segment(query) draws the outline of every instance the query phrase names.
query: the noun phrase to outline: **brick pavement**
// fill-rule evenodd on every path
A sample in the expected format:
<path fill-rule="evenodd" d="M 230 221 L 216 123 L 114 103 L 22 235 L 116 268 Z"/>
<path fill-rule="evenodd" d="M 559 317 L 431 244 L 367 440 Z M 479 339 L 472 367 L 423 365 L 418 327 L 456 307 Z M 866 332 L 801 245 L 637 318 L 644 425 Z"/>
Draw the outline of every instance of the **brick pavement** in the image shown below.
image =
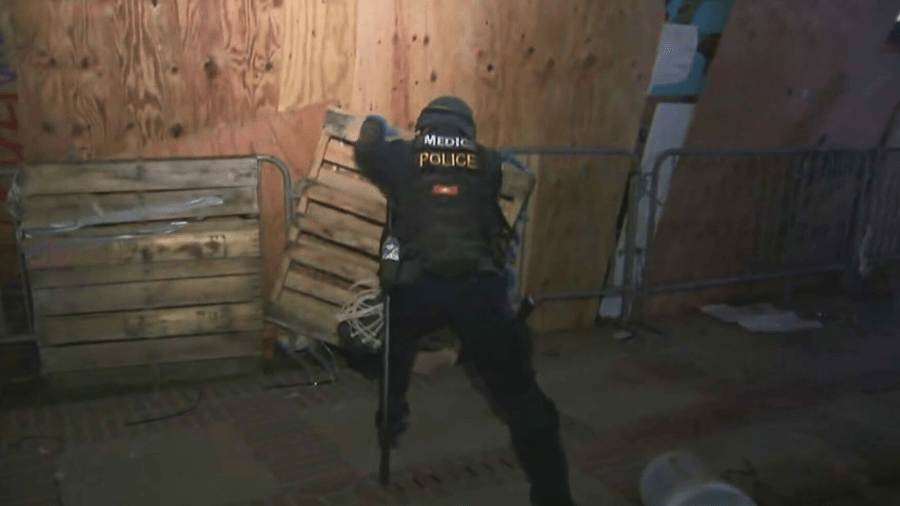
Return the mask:
<path fill-rule="evenodd" d="M 304 382 L 301 373 L 282 373 L 270 376 L 211 383 L 202 386 L 203 398 L 196 409 L 175 418 L 136 425 L 127 422 L 188 409 L 197 401 L 198 387 L 169 388 L 152 393 L 136 393 L 1 412 L 0 420 L 0 504 L 7 506 L 55 506 L 59 504 L 53 477 L 55 457 L 66 443 L 97 443 L 178 428 L 202 428 L 218 422 L 232 422 L 256 456 L 281 481 L 282 489 L 276 496 L 248 504 L 235 504 L 230 506 L 319 505 L 323 506 L 398 505 L 524 479 L 510 449 L 504 444 L 484 452 L 395 471 L 391 488 L 382 491 L 373 476 L 361 475 L 337 455 L 331 442 L 308 428 L 301 408 L 324 405 L 361 396 L 374 396 L 373 385 L 347 372 L 337 384 L 310 388 L 270 389 L 274 386 Z M 786 412 L 808 408 L 848 394 L 900 380 L 896 371 L 876 371 L 844 380 L 842 384 L 812 386 L 799 382 L 743 392 L 731 388 L 711 397 L 709 401 L 660 416 L 653 416 L 601 433 L 567 415 L 563 417 L 564 436 L 574 465 L 624 496 L 635 499 L 637 479 L 649 456 L 704 434 L 714 433 Z"/>

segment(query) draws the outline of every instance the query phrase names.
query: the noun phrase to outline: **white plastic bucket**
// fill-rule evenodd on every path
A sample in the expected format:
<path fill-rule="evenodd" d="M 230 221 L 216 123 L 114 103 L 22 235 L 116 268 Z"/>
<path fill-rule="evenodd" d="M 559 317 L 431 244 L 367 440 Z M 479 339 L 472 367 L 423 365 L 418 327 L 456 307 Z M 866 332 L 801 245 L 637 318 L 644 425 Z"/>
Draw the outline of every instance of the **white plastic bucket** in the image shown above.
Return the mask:
<path fill-rule="evenodd" d="M 698 458 L 686 452 L 670 452 L 657 457 L 649 463 L 642 474 L 640 481 L 640 496 L 645 506 L 757 506 L 750 498 L 739 489 L 710 476 Z"/>

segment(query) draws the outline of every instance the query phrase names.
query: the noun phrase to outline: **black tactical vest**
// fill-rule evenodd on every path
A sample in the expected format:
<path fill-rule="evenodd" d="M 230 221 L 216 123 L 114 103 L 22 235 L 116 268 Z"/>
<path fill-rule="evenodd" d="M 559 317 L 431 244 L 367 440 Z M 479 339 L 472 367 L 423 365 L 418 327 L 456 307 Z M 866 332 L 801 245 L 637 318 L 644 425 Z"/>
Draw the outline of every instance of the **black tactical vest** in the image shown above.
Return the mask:
<path fill-rule="evenodd" d="M 422 134 L 413 141 L 412 148 L 414 175 L 403 184 L 402 191 L 397 192 L 393 206 L 393 234 L 400 240 L 402 272 L 420 270 L 441 276 L 455 276 L 481 271 L 501 271 L 505 263 L 505 225 L 497 203 L 501 165 L 488 157 L 493 154 L 484 147 L 461 138 Z"/>

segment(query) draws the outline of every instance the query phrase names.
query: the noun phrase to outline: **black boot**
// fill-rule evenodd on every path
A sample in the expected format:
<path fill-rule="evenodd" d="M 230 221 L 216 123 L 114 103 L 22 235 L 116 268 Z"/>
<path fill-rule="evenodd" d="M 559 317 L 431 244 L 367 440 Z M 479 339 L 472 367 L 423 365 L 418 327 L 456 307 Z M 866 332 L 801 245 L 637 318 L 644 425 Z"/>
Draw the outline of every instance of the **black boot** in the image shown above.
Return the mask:
<path fill-rule="evenodd" d="M 520 462 L 531 484 L 530 500 L 533 506 L 575 506 L 569 485 L 567 460 L 558 434 L 551 431 L 538 431 L 530 434 L 527 440 L 514 440 L 514 446 Z"/>
<path fill-rule="evenodd" d="M 533 389 L 511 412 L 509 424 L 513 447 L 520 463 L 531 485 L 531 502 L 533 506 L 575 506 L 570 489 L 567 459 L 560 436 L 559 414 L 553 402 L 538 389 Z"/>

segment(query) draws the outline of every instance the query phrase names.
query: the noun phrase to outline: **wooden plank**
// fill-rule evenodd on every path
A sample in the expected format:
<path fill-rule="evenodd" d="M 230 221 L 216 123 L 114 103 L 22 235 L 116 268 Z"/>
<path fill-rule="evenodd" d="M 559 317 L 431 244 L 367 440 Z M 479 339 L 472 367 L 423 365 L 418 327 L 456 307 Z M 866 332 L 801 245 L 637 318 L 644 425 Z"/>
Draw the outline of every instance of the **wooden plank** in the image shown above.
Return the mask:
<path fill-rule="evenodd" d="M 256 158 L 224 158 L 218 159 L 118 161 L 104 162 L 26 165 L 22 170 L 19 183 L 22 196 L 27 197 L 34 195 L 169 190 L 178 190 L 235 187 L 257 187 L 258 167 Z"/>
<path fill-rule="evenodd" d="M 358 180 L 331 170 L 322 170 L 317 181 L 307 191 L 307 196 L 309 200 L 332 206 L 371 220 L 383 223 L 386 216 L 387 208 L 386 198 L 372 185 L 362 180 Z"/>
<path fill-rule="evenodd" d="M 33 270 L 29 274 L 32 289 L 40 289 L 74 287 L 131 282 L 235 275 L 260 273 L 262 265 L 260 257 L 244 257 L 238 258 L 211 259 L 167 262 L 158 262 L 146 264 L 102 265 L 73 267 L 54 269 Z"/>
<path fill-rule="evenodd" d="M 514 226 L 520 210 L 521 210 L 521 201 L 514 201 L 501 198 L 499 200 L 499 204 L 503 216 L 509 226 Z"/>
<path fill-rule="evenodd" d="M 323 131 L 326 135 L 337 138 L 349 143 L 355 143 L 358 138 L 359 131 L 366 116 L 351 114 L 338 108 L 329 108 L 326 112 Z M 355 110 L 361 110 L 357 107 L 354 107 Z"/>
<path fill-rule="evenodd" d="M 324 163 L 323 159 L 327 146 L 331 139 L 325 134 L 320 134 L 318 142 L 314 151 L 311 164 L 305 179 L 304 184 L 309 185 L 313 184 L 318 177 Z M 297 213 L 305 213 L 309 202 L 308 187 L 306 191 L 302 194 L 297 203 L 295 208 Z"/>
<path fill-rule="evenodd" d="M 530 215 L 532 222 L 528 269 L 528 290 L 535 296 L 565 292 L 600 290 L 603 286 L 610 253 L 616 239 L 616 220 L 606 218 L 618 216 L 630 167 L 628 157 L 611 158 L 542 156 L 537 190 L 534 195 L 534 207 Z M 537 331 L 546 332 L 583 327 L 594 322 L 598 311 L 598 299 L 581 299 L 568 301 L 549 301 L 541 303 L 532 314 L 530 322 Z M 577 246 L 570 249 L 564 246 L 573 241 L 574 231 L 585 231 L 577 236 Z"/>
<path fill-rule="evenodd" d="M 240 275 L 205 278 L 197 278 L 87 286 L 78 288 L 69 287 L 37 290 L 33 290 L 34 310 L 37 318 L 60 315 L 144 309 L 205 304 L 213 304 L 239 302 L 260 298 L 260 279 L 258 275 Z"/>
<path fill-rule="evenodd" d="M 49 346 L 41 349 L 42 370 L 46 374 L 168 363 L 240 357 L 258 357 L 261 352 L 258 332 L 237 332 L 219 334 L 106 343 L 65 346 Z"/>
<path fill-rule="evenodd" d="M 85 220 L 104 219 L 107 224 L 153 220 L 238 215 L 253 215 L 259 213 L 257 188 L 253 187 L 167 191 L 143 193 L 81 194 L 74 195 L 34 196 L 22 200 L 23 219 L 22 224 L 25 229 L 45 228 L 55 224 L 62 226 L 70 226 L 81 223 Z M 200 198 L 212 203 L 199 207 L 204 201 Z M 221 204 L 217 204 L 215 199 L 221 199 Z"/>
<path fill-rule="evenodd" d="M 293 261 L 312 268 L 335 275 L 347 280 L 354 282 L 376 277 L 378 264 L 376 260 L 340 247 L 322 242 L 304 234 L 296 243 L 288 248 L 288 254 Z"/>
<path fill-rule="evenodd" d="M 291 258 L 287 255 L 283 255 L 280 269 L 268 297 L 269 300 L 277 300 L 284 287 L 284 281 L 286 276 L 290 269 L 291 263 Z"/>
<path fill-rule="evenodd" d="M 354 156 L 353 145 L 337 138 L 331 138 L 327 145 L 323 159 L 327 162 L 345 168 L 357 171 L 358 169 Z"/>
<path fill-rule="evenodd" d="M 300 272 L 292 270 L 285 276 L 284 287 L 287 289 L 317 298 L 337 305 L 342 306 L 350 302 L 354 299 L 354 295 L 347 289 L 322 279 L 318 279 L 307 272 Z"/>
<path fill-rule="evenodd" d="M 321 169 L 328 144 L 330 143 L 330 138 L 326 135 L 320 134 L 318 142 L 316 146 L 309 171 L 307 173 L 307 177 L 311 180 L 316 180 Z"/>
<path fill-rule="evenodd" d="M 145 227 L 130 225 L 87 229 L 74 233 L 35 237 L 25 240 L 23 244 L 28 270 L 69 266 L 147 263 L 186 260 L 251 257 L 259 256 L 259 224 L 257 220 L 230 218 L 226 219 L 209 219 L 172 229 L 172 233 L 158 233 L 146 235 L 133 235 L 143 230 L 159 231 L 166 223 L 149 224 Z"/>
<path fill-rule="evenodd" d="M 333 99 L 348 105 L 353 91 L 355 65 L 354 61 L 356 42 L 356 22 L 357 0 L 340 0 L 324 2 L 316 0 L 295 0 L 284 3 L 284 60 L 281 68 L 279 94 L 279 110 L 285 110 L 295 106 Z"/>
<path fill-rule="evenodd" d="M 310 336 L 334 344 L 338 342 L 336 331 L 338 324 L 336 317 L 339 311 L 338 307 L 308 296 L 285 289 L 278 301 L 272 302 L 267 310 L 267 314 L 271 314 L 277 319 L 295 328 L 310 331 Z"/>
<path fill-rule="evenodd" d="M 240 331 L 260 330 L 263 325 L 262 303 L 259 301 L 231 304 L 208 305 L 73 316 L 51 317 L 40 322 L 41 329 L 38 338 L 42 345 L 55 345 L 81 343 L 93 341 L 108 341 L 130 339 L 138 339 Z"/>
<path fill-rule="evenodd" d="M 369 180 L 365 179 L 358 175 L 350 172 L 334 170 L 323 170 L 319 174 L 317 178 L 317 183 L 331 187 L 350 194 L 358 198 L 370 200 L 378 202 L 385 202 L 384 194 L 373 184 Z"/>
<path fill-rule="evenodd" d="M 502 183 L 500 192 L 500 196 L 512 199 L 523 198 L 531 193 L 536 183 L 536 179 L 534 175 L 527 173 L 508 163 L 502 164 Z M 528 168 L 533 171 L 533 167 Z"/>
<path fill-rule="evenodd" d="M 365 118 L 364 114 L 353 114 L 341 109 L 338 107 L 331 107 L 326 112 L 323 129 L 325 135 L 336 138 L 350 144 L 355 143 L 358 138 L 359 131 Z M 398 138 L 410 140 L 414 137 L 414 133 L 408 130 L 398 129 Z M 353 105 L 352 110 L 364 110 Z"/>
<path fill-rule="evenodd" d="M 357 249 L 374 256 L 379 254 L 382 226 L 377 225 L 361 219 L 356 216 L 314 203 L 308 209 L 306 214 L 298 219 L 298 225 L 300 230 L 325 239 L 342 244 L 353 249 Z"/>

